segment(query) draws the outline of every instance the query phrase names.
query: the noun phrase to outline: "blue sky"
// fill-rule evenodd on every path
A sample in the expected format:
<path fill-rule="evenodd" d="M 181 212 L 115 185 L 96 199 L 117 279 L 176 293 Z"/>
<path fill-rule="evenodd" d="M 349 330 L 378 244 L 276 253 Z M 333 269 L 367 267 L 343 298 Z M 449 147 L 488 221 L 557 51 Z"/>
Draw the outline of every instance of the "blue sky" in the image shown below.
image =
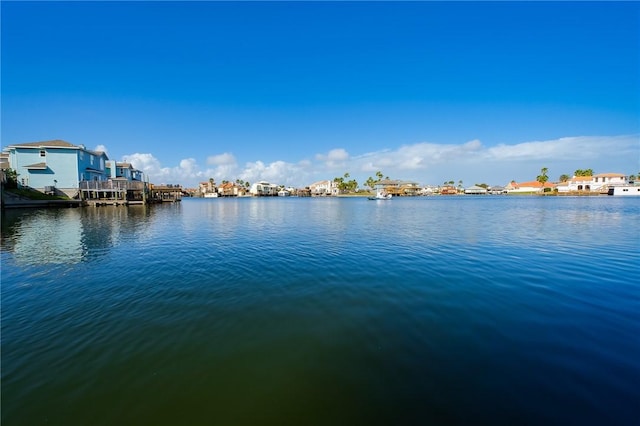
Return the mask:
<path fill-rule="evenodd" d="M 640 4 L 635 2 L 96 2 L 1 2 L 1 144 L 59 139 L 106 151 L 111 159 L 130 162 L 147 173 L 152 182 L 193 186 L 212 177 L 221 180 L 267 181 L 299 187 L 348 173 L 361 184 L 378 170 L 391 178 L 437 185 L 449 180 L 494 184 L 533 180 L 545 166 L 552 180 L 579 169 L 630 174 L 640 172 Z"/>

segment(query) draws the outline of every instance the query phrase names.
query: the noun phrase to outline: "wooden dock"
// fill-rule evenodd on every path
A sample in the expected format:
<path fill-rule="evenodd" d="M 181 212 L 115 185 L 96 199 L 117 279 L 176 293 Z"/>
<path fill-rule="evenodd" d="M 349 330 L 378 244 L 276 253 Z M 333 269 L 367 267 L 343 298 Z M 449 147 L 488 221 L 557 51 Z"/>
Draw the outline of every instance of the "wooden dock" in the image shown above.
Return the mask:
<path fill-rule="evenodd" d="M 183 191 L 181 185 L 155 185 L 140 181 L 116 180 L 111 180 L 107 181 L 86 181 L 80 182 L 79 192 L 82 203 L 91 206 L 119 206 L 138 205 L 171 202 L 178 202 L 182 200 Z"/>
<path fill-rule="evenodd" d="M 104 199 L 93 199 L 89 200 L 85 200 L 83 203 L 87 206 L 91 206 L 95 207 L 102 206 L 120 206 L 139 205 L 143 205 L 148 204 L 143 201 L 114 200 Z"/>
<path fill-rule="evenodd" d="M 179 202 L 182 200 L 183 190 L 180 185 L 155 185 L 151 184 L 149 192 L 149 202 L 161 203 L 166 202 Z"/>

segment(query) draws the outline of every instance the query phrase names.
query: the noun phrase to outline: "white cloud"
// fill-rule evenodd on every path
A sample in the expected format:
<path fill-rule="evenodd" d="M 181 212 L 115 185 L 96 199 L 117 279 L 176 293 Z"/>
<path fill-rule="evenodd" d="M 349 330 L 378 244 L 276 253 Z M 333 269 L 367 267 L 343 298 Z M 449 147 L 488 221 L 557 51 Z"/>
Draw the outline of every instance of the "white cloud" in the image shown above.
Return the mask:
<path fill-rule="evenodd" d="M 108 151 L 105 145 L 99 144 L 92 150 L 98 152 L 103 152 L 107 154 L 108 157 Z"/>
<path fill-rule="evenodd" d="M 332 170 L 338 168 L 344 167 L 350 157 L 348 152 L 342 148 L 331 149 L 327 154 L 316 154 L 316 159 L 324 163 L 324 166 Z"/>
<path fill-rule="evenodd" d="M 332 149 L 325 154 L 317 154 L 314 160 L 305 159 L 298 162 L 276 161 L 267 164 L 261 161 L 248 162 L 240 168 L 233 153 L 225 153 L 208 157 L 205 164 L 215 167 L 201 171 L 195 158 L 181 159 L 176 167 L 163 167 L 152 154 L 132 154 L 124 157 L 124 161 L 131 162 L 135 167 L 144 171 L 153 183 L 179 183 L 188 187 L 196 186 L 199 181 L 205 181 L 212 177 L 217 181 L 241 179 L 252 183 L 263 180 L 288 186 L 303 187 L 320 180 L 331 179 L 347 172 L 361 184 L 378 171 L 391 178 L 413 180 L 423 184 L 437 184 L 450 180 L 463 180 L 465 185 L 474 183 L 505 184 L 511 180 L 530 180 L 535 178 L 542 167 L 547 167 L 552 181 L 562 174 L 570 174 L 577 169 L 591 168 L 596 172 L 635 173 L 640 166 L 640 139 L 638 135 L 621 136 L 592 136 L 568 137 L 543 141 L 530 141 L 513 144 L 503 144 L 487 147 L 477 139 L 460 144 L 443 144 L 423 142 L 352 156 L 343 148 Z"/>
<path fill-rule="evenodd" d="M 473 140 L 460 145 L 452 144 L 438 144 L 425 142 L 408 145 L 404 145 L 395 150 L 385 150 L 378 152 L 368 153 L 358 158 L 360 165 L 360 169 L 364 172 L 374 172 L 383 169 L 391 169 L 395 171 L 407 171 L 424 169 L 434 165 L 448 163 L 446 162 L 463 160 L 471 156 L 478 156 L 482 151 L 482 145 L 480 141 Z"/>
<path fill-rule="evenodd" d="M 305 161 L 296 164 L 279 161 L 273 162 L 269 164 L 265 164 L 261 161 L 257 161 L 246 164 L 244 169 L 240 173 L 240 179 L 254 183 L 263 180 L 273 183 L 289 186 L 303 187 L 311 183 L 307 181 L 311 178 L 308 168 L 309 164 Z"/>
<path fill-rule="evenodd" d="M 236 165 L 236 160 L 232 153 L 225 153 L 217 155 L 209 156 L 207 159 L 207 165 L 214 165 L 218 166 L 223 165 Z"/>
<path fill-rule="evenodd" d="M 143 171 L 151 183 L 178 183 L 186 187 L 195 187 L 200 182 L 213 178 L 217 183 L 226 180 L 234 181 L 238 178 L 252 183 L 263 180 L 288 186 L 305 186 L 311 177 L 308 171 L 312 164 L 307 159 L 297 163 L 288 163 L 281 160 L 266 164 L 261 161 L 247 163 L 243 169 L 238 167 L 232 154 L 226 153 L 215 157 L 215 161 L 211 161 L 217 167 L 201 170 L 194 158 L 181 159 L 176 167 L 163 167 L 158 159 L 149 153 L 137 153 L 123 156 L 123 161 L 131 163 L 133 167 Z M 211 157 L 206 162 L 210 163 Z"/>
<path fill-rule="evenodd" d="M 160 161 L 149 153 L 136 153 L 123 156 L 123 161 L 131 163 L 133 167 L 143 171 L 150 182 L 159 184 L 164 183 L 182 184 L 182 182 L 196 182 L 205 178 L 206 173 L 200 170 L 195 159 L 189 158 L 180 160 L 177 166 L 173 167 L 165 167 L 161 166 Z"/>
<path fill-rule="evenodd" d="M 179 166 L 179 170 L 183 173 L 191 175 L 199 173 L 198 172 L 198 167 L 195 159 L 191 158 L 187 158 L 189 159 L 184 159 L 180 161 Z"/>
<path fill-rule="evenodd" d="M 546 167 L 550 169 L 550 176 L 570 173 L 579 168 L 591 168 L 595 171 L 606 172 L 611 171 L 629 173 L 638 168 L 640 157 L 640 138 L 636 135 L 616 136 L 569 137 L 543 141 L 524 142 L 511 145 L 503 144 L 492 147 L 486 147 L 477 139 L 459 145 L 451 144 L 440 144 L 425 142 L 402 146 L 397 149 L 368 153 L 355 159 L 351 170 L 357 170 L 367 174 L 362 179 L 380 169 L 385 176 L 419 180 L 423 183 L 438 183 L 445 180 L 460 179 L 477 182 L 502 183 L 515 179 L 519 180 L 535 178 L 541 168 Z"/>
<path fill-rule="evenodd" d="M 609 157 L 613 155 L 633 154 L 638 155 L 639 141 L 638 136 L 596 137 L 567 137 L 554 140 L 526 142 L 513 145 L 507 145 L 503 144 L 487 149 L 486 158 L 493 160 L 522 160 L 526 161 L 535 160 L 557 160 L 561 158 L 566 158 L 586 160 L 595 160 L 601 157 Z"/>
<path fill-rule="evenodd" d="M 150 153 L 136 153 L 123 156 L 123 161 L 131 164 L 135 168 L 144 172 L 151 182 L 156 183 L 167 183 L 167 179 L 171 174 L 171 169 L 167 167 L 162 167 L 159 161 Z"/>
<path fill-rule="evenodd" d="M 346 161 L 349 157 L 349 155 L 347 151 L 341 148 L 339 149 L 334 149 L 330 151 L 327 155 L 327 159 L 330 161 Z"/>
<path fill-rule="evenodd" d="M 133 167 L 140 170 L 158 173 L 162 168 L 159 161 L 150 153 L 136 153 L 129 155 L 123 155 L 123 161 L 132 164 Z"/>

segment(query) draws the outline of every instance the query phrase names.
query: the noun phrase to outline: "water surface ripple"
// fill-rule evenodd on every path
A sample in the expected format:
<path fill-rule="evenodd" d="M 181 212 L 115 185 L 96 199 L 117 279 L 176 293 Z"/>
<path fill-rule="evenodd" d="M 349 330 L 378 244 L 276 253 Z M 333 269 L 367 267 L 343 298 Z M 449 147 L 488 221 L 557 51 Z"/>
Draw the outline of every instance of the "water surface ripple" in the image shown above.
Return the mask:
<path fill-rule="evenodd" d="M 181 203 L 146 207 L 112 207 L 2 212 L 2 425 L 223 424 L 492 424 L 640 424 L 640 200 L 605 197 L 423 197 L 378 202 L 352 198 L 187 199 Z"/>

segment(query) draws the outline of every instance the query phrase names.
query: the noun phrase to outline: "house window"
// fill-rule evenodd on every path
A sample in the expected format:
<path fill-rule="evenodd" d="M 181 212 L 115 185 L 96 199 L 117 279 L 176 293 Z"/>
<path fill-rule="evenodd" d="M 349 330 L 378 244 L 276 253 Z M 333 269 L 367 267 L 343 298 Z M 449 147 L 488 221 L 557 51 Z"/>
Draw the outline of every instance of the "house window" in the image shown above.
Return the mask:
<path fill-rule="evenodd" d="M 90 155 L 90 164 L 93 165 L 94 163 L 94 156 L 92 155 Z"/>
<path fill-rule="evenodd" d="M 46 151 L 44 150 L 40 150 L 39 154 L 41 158 L 42 157 L 45 157 L 46 155 Z"/>

